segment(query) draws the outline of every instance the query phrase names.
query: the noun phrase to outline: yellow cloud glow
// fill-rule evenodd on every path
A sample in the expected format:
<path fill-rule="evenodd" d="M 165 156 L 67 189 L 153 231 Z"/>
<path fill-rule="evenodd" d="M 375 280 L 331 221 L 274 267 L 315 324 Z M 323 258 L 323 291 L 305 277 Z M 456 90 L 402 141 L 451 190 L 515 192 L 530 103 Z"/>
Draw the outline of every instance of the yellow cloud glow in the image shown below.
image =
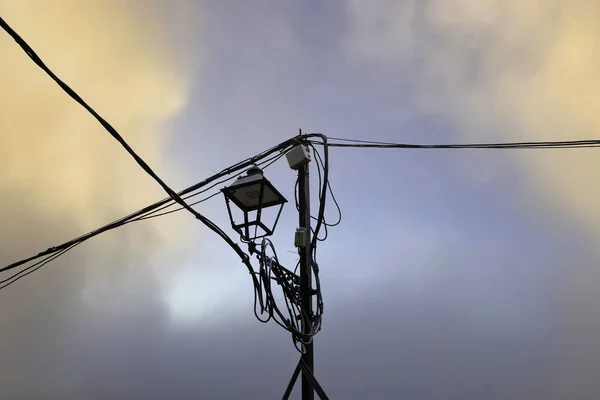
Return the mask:
<path fill-rule="evenodd" d="M 5 1 L 2 5 L 4 17 L 32 46 L 47 63 L 123 134 L 133 147 L 158 171 L 164 171 L 161 156 L 164 133 L 161 126 L 181 108 L 185 100 L 183 80 L 178 77 L 158 33 L 147 18 L 115 1 L 100 1 L 84 2 L 63 0 L 59 2 Z M 5 164 L 0 179 L 0 184 L 26 185 L 53 207 L 65 207 L 96 223 L 104 218 L 97 208 L 103 205 L 130 209 L 160 193 L 155 186 L 93 118 L 65 94 L 40 70 L 36 67 L 6 34 L 0 37 L 0 47 L 3 57 L 0 67 L 0 84 L 3 88 L 0 104 L 4 117 L 0 121 L 0 156 Z"/>
<path fill-rule="evenodd" d="M 14 202 L 5 197 L 0 215 L 4 226 L 0 234 L 20 243 L 19 249 L 2 248 L 3 262 L 9 262 L 39 250 L 40 243 L 49 246 L 71 238 L 61 236 L 33 239 L 42 225 L 54 223 L 64 217 L 62 225 L 69 224 L 69 234 L 83 233 L 165 196 L 157 184 L 141 170 L 134 161 L 91 115 L 71 99 L 42 71 L 35 65 L 9 36 L 2 31 L 0 35 L 0 111 L 0 191 L 15 194 Z M 36 1 L 32 0 L 0 0 L 2 16 L 34 49 L 53 71 L 64 80 L 116 128 L 143 159 L 171 185 L 177 188 L 176 176 L 168 171 L 164 162 L 166 123 L 177 114 L 186 103 L 186 77 L 170 56 L 164 23 L 149 7 L 131 8 L 131 2 L 98 0 L 81 2 L 77 0 Z M 150 220 L 128 237 L 127 251 L 152 254 L 158 242 L 148 242 L 148 232 L 171 244 L 181 241 L 182 227 L 171 221 L 161 220 L 159 229 Z M 36 225 L 26 225 L 26 215 L 36 215 Z M 104 270 L 119 269 L 125 265 L 104 265 Z M 104 246 L 112 239 L 102 239 Z"/>

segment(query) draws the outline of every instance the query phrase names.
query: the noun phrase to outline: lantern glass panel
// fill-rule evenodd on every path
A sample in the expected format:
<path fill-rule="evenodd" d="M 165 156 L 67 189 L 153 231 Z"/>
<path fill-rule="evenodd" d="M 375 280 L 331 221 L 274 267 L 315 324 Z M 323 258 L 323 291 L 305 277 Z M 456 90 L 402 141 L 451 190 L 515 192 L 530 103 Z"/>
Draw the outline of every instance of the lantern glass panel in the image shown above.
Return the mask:
<path fill-rule="evenodd" d="M 275 189 L 271 183 L 260 174 L 241 177 L 237 179 L 232 185 L 224 189 L 224 194 L 241 209 L 245 211 L 255 210 L 259 208 L 265 208 L 285 203 L 286 199 Z M 260 204 L 260 197 L 261 187 L 263 192 L 262 197 L 262 204 Z"/>
<path fill-rule="evenodd" d="M 231 185 L 222 189 L 226 199 L 232 226 L 245 240 L 251 240 L 262 237 L 272 235 L 282 210 L 283 206 L 287 201 L 283 196 L 262 174 L 260 169 L 252 169 L 248 171 L 248 175 L 240 177 Z M 263 220 L 265 215 L 263 213 L 265 209 L 274 206 L 280 206 L 271 227 L 267 226 Z M 229 207 L 231 202 L 244 214 L 241 220 L 233 215 L 237 213 Z"/>

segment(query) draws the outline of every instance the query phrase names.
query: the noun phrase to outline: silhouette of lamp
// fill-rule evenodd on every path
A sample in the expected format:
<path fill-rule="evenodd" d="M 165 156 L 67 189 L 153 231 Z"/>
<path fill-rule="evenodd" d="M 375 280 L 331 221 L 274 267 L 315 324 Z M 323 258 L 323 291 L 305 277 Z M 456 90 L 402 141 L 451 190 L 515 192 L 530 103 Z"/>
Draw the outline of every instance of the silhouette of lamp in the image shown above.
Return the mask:
<path fill-rule="evenodd" d="M 246 175 L 238 177 L 230 186 L 226 187 L 221 190 L 224 195 L 232 227 L 235 231 L 239 233 L 243 241 L 250 242 L 256 239 L 272 235 L 274 231 L 282 211 L 284 205 L 287 201 L 279 191 L 264 177 L 263 172 L 256 164 L 248 169 Z M 264 209 L 279 206 L 274 222 L 269 227 L 262 219 Z M 236 222 L 232 211 L 231 202 L 243 213 L 243 222 Z"/>

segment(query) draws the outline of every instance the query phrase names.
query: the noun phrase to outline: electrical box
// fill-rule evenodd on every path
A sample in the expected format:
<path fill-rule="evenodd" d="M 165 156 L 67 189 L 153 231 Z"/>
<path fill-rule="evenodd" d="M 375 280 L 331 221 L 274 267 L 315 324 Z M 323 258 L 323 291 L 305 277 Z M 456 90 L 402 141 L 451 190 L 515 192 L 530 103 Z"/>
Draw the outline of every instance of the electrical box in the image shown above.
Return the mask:
<path fill-rule="evenodd" d="M 298 145 L 289 151 L 286 155 L 289 165 L 291 169 L 296 170 L 303 166 L 311 161 L 311 157 L 310 153 L 308 149 L 305 145 Z"/>
<path fill-rule="evenodd" d="M 303 248 L 306 247 L 306 240 L 307 236 L 306 231 L 307 233 L 306 228 L 301 227 L 296 229 L 295 235 L 294 242 L 295 247 L 299 248 Z"/>

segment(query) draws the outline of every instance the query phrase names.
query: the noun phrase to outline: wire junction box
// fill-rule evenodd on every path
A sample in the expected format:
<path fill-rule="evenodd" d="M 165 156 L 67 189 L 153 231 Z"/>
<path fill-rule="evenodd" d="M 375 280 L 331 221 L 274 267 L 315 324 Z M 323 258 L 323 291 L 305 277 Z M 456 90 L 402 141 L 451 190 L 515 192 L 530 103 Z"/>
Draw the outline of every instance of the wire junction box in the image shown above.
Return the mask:
<path fill-rule="evenodd" d="M 311 157 L 310 153 L 308 149 L 305 145 L 298 145 L 285 154 L 289 165 L 291 169 L 296 170 L 303 166 L 311 161 Z"/>

